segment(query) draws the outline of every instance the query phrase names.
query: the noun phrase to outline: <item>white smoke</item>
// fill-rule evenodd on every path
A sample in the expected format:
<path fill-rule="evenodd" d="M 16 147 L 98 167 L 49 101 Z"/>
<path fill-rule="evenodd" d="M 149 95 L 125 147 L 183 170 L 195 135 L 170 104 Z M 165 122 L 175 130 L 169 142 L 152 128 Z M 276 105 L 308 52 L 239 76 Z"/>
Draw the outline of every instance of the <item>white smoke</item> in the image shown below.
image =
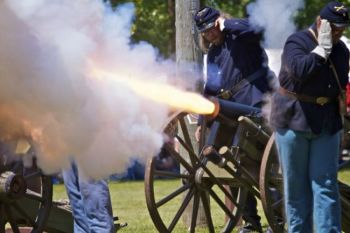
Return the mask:
<path fill-rule="evenodd" d="M 277 74 L 278 74 L 280 67 L 280 59 L 281 51 L 286 40 L 296 29 L 294 22 L 294 17 L 299 9 L 304 7 L 304 0 L 257 0 L 256 2 L 252 3 L 247 6 L 247 11 L 250 16 L 249 19 L 251 23 L 259 28 L 264 28 L 264 46 L 267 50 L 269 54 L 269 65 L 272 70 Z"/>
<path fill-rule="evenodd" d="M 250 17 L 250 21 L 254 24 L 260 27 L 265 29 L 265 43 L 267 48 L 282 48 L 285 41 L 290 34 L 294 32 L 296 28 L 294 22 L 294 18 L 298 10 L 304 6 L 303 0 L 296 0 L 292 1 L 288 0 L 259 0 L 255 2 L 248 5 L 247 10 Z"/>
<path fill-rule="evenodd" d="M 137 78 L 146 81 L 158 80 L 163 81 L 168 80 L 175 68 L 170 62 L 157 61 L 157 51 L 147 43 L 130 44 L 130 31 L 134 9 L 133 4 L 127 4 L 115 10 L 100 0 L 4 0 L 0 2 L 0 135 L 1 139 L 25 136 L 31 139 L 36 146 L 39 166 L 47 173 L 56 172 L 69 165 L 71 158 L 75 159 L 83 172 L 89 176 L 97 178 L 123 170 L 131 156 L 147 157 L 155 154 L 162 145 L 161 125 L 167 120 L 168 108 L 137 96 L 131 91 L 114 80 L 94 78 L 89 72 L 90 65 L 93 64 L 131 79 Z"/>
<path fill-rule="evenodd" d="M 269 67 L 278 77 L 281 65 L 281 56 L 284 45 L 287 39 L 296 29 L 294 22 L 294 18 L 299 10 L 304 7 L 304 0 L 257 0 L 256 2 L 252 3 L 247 6 L 247 11 L 250 16 L 249 19 L 252 24 L 259 29 L 264 29 L 264 43 L 263 45 L 266 50 L 269 60 Z M 271 109 L 271 94 L 264 95 L 264 105 L 262 108 L 262 114 L 269 125 Z M 272 87 L 276 92 L 279 86 L 277 77 L 271 84 Z"/>

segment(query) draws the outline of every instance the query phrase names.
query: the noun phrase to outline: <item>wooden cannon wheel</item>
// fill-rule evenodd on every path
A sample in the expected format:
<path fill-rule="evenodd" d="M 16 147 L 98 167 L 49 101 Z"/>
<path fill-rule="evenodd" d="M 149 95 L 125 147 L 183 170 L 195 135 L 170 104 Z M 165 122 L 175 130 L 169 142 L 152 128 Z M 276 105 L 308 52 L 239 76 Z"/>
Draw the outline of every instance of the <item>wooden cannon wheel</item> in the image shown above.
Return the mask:
<path fill-rule="evenodd" d="M 280 168 L 274 134 L 272 134 L 265 148 L 262 159 L 261 163 L 260 172 L 260 179 L 259 184 L 260 188 L 261 201 L 264 212 L 268 222 L 274 233 L 281 233 L 286 232 L 284 221 L 284 216 L 283 183 L 282 172 Z"/>
<path fill-rule="evenodd" d="M 178 113 L 170 117 L 168 123 L 163 130 L 165 137 L 169 141 L 164 144 L 163 148 L 174 161 L 181 165 L 182 169 L 178 172 L 174 172 L 166 170 L 161 170 L 157 164 L 160 156 L 156 156 L 149 160 L 146 166 L 145 179 L 145 190 L 147 206 L 154 224 L 158 231 L 164 233 L 176 231 L 184 232 L 188 230 L 191 232 L 196 232 L 196 228 L 205 227 L 209 233 L 219 232 L 231 232 L 238 222 L 239 222 L 247 194 L 233 178 L 219 177 L 215 176 L 207 167 L 208 161 L 203 157 L 202 153 L 198 153 L 195 149 L 195 141 L 191 137 L 194 131 L 190 132 L 189 126 L 186 122 L 188 116 L 187 113 Z M 163 189 L 164 185 L 170 182 L 175 185 L 172 190 L 167 192 Z M 189 212 L 187 225 L 183 223 L 180 219 L 184 217 Z M 226 200 L 234 204 L 230 208 Z M 199 214 L 203 214 L 202 223 Z"/>
<path fill-rule="evenodd" d="M 6 155 L 1 155 L 0 160 L 0 233 L 4 233 L 10 230 L 15 233 L 20 233 L 22 227 L 29 229 L 31 233 L 39 233 L 43 232 L 47 220 L 49 216 L 50 209 L 52 204 L 52 185 L 50 177 L 43 175 L 40 170 L 36 166 L 34 161 L 33 166 L 29 168 L 23 167 L 23 161 L 7 162 Z"/>

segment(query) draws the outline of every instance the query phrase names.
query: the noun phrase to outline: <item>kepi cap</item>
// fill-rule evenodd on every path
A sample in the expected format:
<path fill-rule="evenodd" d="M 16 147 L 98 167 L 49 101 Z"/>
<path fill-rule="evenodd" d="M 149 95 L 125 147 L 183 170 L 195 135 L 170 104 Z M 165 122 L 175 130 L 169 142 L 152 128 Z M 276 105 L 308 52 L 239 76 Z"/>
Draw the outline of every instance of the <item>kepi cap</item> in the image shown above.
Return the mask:
<path fill-rule="evenodd" d="M 348 8 L 343 4 L 337 1 L 330 1 L 320 12 L 320 17 L 327 20 L 331 23 L 337 27 L 346 27 L 350 26 L 350 21 L 348 12 Z"/>
<path fill-rule="evenodd" d="M 198 31 L 201 32 L 205 31 L 209 29 L 215 25 L 215 20 L 220 16 L 220 12 L 217 10 L 213 8 L 209 7 L 203 7 L 203 8 L 196 12 L 196 13 L 194 16 L 194 20 L 196 24 Z"/>

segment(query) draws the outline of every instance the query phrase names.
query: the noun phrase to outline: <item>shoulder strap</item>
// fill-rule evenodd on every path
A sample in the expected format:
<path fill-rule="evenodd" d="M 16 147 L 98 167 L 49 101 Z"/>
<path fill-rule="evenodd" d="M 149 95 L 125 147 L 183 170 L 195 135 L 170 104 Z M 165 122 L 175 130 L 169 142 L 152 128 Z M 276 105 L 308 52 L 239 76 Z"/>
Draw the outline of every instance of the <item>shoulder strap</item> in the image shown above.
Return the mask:
<path fill-rule="evenodd" d="M 334 76 L 336 79 L 340 92 L 340 94 L 342 98 L 345 97 L 343 92 L 342 91 L 341 83 L 340 82 L 339 77 L 335 68 L 334 64 L 330 58 L 328 58 L 329 62 L 330 62 L 330 66 L 333 72 Z"/>
<path fill-rule="evenodd" d="M 264 75 L 264 74 L 269 71 L 265 68 L 267 67 L 262 67 L 256 71 L 252 74 L 245 78 L 244 78 L 241 80 L 236 84 L 229 89 L 225 90 L 218 95 L 218 97 L 223 97 L 224 99 L 228 99 L 230 98 L 239 90 L 244 86 L 249 83 L 250 84 L 258 78 Z"/>
<path fill-rule="evenodd" d="M 308 28 L 308 30 L 311 34 L 315 42 L 318 44 L 318 42 L 316 34 L 312 28 Z"/>

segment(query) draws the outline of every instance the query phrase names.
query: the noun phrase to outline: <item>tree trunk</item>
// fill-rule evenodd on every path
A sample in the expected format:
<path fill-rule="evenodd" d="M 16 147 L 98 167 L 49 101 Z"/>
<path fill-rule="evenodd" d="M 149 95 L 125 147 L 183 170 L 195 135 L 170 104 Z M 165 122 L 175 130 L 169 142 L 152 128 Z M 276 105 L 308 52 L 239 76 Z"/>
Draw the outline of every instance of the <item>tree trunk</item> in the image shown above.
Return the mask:
<path fill-rule="evenodd" d="M 168 0 L 168 6 L 169 22 L 169 27 L 171 31 L 170 34 L 170 40 L 168 44 L 168 53 L 171 57 L 174 55 L 175 51 L 175 40 L 176 42 L 175 35 L 175 0 Z"/>

